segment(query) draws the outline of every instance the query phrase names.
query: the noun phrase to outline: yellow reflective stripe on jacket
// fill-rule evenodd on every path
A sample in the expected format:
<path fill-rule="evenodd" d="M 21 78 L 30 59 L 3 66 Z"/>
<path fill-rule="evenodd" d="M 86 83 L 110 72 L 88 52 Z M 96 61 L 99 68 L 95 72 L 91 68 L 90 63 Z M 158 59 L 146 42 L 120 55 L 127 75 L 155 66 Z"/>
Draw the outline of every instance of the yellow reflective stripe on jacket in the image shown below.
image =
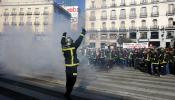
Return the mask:
<path fill-rule="evenodd" d="M 77 76 L 77 73 L 73 73 L 73 76 Z"/>
<path fill-rule="evenodd" d="M 160 64 L 158 63 L 151 63 L 154 64 Z"/>
<path fill-rule="evenodd" d="M 73 48 L 63 48 L 62 51 L 66 51 L 75 49 L 75 47 L 71 47 Z"/>
<path fill-rule="evenodd" d="M 71 64 L 73 64 L 74 58 L 73 53 L 73 49 L 69 50 L 71 51 Z"/>
<path fill-rule="evenodd" d="M 84 37 L 84 34 L 81 34 L 79 35 Z"/>
<path fill-rule="evenodd" d="M 65 64 L 65 66 L 70 67 L 79 65 L 79 63 L 75 63 L 77 64 Z"/>

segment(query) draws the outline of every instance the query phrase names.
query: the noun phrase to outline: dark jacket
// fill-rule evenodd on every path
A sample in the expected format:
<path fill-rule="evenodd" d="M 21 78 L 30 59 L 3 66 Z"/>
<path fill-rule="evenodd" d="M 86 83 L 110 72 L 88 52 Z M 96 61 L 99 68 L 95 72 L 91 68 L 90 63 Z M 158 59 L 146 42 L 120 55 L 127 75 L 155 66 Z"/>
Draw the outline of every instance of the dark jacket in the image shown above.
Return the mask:
<path fill-rule="evenodd" d="M 65 58 L 65 66 L 68 67 L 77 67 L 79 64 L 79 60 L 78 60 L 76 51 L 77 49 L 80 45 L 83 39 L 84 35 L 82 33 L 77 40 L 76 39 L 75 44 L 74 42 L 71 46 L 67 47 L 66 44 L 66 40 L 65 42 L 66 38 L 67 37 L 63 36 L 61 41 L 62 49 L 63 54 Z"/>

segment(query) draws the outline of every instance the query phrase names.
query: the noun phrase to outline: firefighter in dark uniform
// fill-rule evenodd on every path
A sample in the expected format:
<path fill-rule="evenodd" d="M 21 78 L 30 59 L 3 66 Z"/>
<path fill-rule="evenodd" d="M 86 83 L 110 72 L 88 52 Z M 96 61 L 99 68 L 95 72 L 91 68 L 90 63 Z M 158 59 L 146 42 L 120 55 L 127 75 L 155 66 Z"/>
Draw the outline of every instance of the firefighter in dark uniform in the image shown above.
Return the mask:
<path fill-rule="evenodd" d="M 71 93 L 74 85 L 76 81 L 77 75 L 77 67 L 79 64 L 79 60 L 78 60 L 76 51 L 77 49 L 80 45 L 82 41 L 85 34 L 86 34 L 86 30 L 84 29 L 82 29 L 82 32 L 76 41 L 75 40 L 75 43 L 71 37 L 66 37 L 66 33 L 67 35 L 66 31 L 65 33 L 63 33 L 62 41 L 61 39 L 62 51 L 65 58 L 66 76 L 66 91 L 64 96 L 69 99 L 71 99 L 70 96 Z"/>

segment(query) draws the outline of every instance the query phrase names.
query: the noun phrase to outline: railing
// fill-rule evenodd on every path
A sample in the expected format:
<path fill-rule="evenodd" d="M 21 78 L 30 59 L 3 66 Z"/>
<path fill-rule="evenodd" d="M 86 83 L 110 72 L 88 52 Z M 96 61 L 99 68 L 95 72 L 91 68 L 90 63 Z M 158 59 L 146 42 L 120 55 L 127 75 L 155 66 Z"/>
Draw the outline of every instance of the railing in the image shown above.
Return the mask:
<path fill-rule="evenodd" d="M 142 26 L 138 28 L 140 29 L 138 30 L 143 31 L 148 31 L 148 27 L 146 26 Z"/>
<path fill-rule="evenodd" d="M 126 6 L 126 4 L 125 3 L 121 3 L 120 6 Z"/>
<path fill-rule="evenodd" d="M 9 25 L 9 22 L 3 22 L 3 25 Z"/>
<path fill-rule="evenodd" d="M 159 30 L 159 26 L 155 25 L 156 26 L 151 26 L 150 29 L 152 31 Z"/>
<path fill-rule="evenodd" d="M 110 17 L 111 20 L 116 20 L 117 18 L 117 16 L 115 15 L 111 16 Z"/>
<path fill-rule="evenodd" d="M 36 15 L 40 15 L 40 12 L 36 11 L 33 13 Z"/>
<path fill-rule="evenodd" d="M 101 16 L 101 20 L 107 20 L 107 16 Z"/>
<path fill-rule="evenodd" d="M 48 25 L 48 22 L 46 21 L 43 22 L 44 25 Z"/>
<path fill-rule="evenodd" d="M 119 28 L 119 32 L 127 32 L 127 29 L 125 28 Z"/>
<path fill-rule="evenodd" d="M 145 2 L 141 1 L 140 4 L 144 4 L 142 5 L 147 4 L 149 3 L 146 1 Z"/>
<path fill-rule="evenodd" d="M 134 27 L 130 27 L 129 30 L 129 31 L 133 32 L 137 31 L 137 28 L 133 26 Z"/>
<path fill-rule="evenodd" d="M 35 25 L 40 25 L 40 22 L 39 21 L 35 21 L 34 24 Z"/>
<path fill-rule="evenodd" d="M 16 16 L 17 14 L 17 12 L 12 12 L 11 14 L 12 16 Z"/>
<path fill-rule="evenodd" d="M 147 14 L 145 13 L 141 13 L 140 16 L 140 18 L 147 18 Z"/>
<path fill-rule="evenodd" d="M 166 16 L 173 16 L 175 13 L 172 11 L 167 11 L 166 14 Z"/>
<path fill-rule="evenodd" d="M 32 15 L 32 12 L 27 12 L 27 15 Z"/>
<path fill-rule="evenodd" d="M 136 5 L 136 2 L 131 2 L 130 5 Z"/>
<path fill-rule="evenodd" d="M 130 14 L 129 18 L 132 19 L 134 19 L 138 16 L 135 14 Z"/>
<path fill-rule="evenodd" d="M 27 21 L 26 24 L 28 25 L 32 25 L 32 22 Z"/>
<path fill-rule="evenodd" d="M 44 11 L 43 14 L 44 15 L 48 15 L 50 13 L 48 11 Z"/>
<path fill-rule="evenodd" d="M 173 25 L 169 25 L 164 28 L 166 29 L 175 29 L 175 26 Z"/>
<path fill-rule="evenodd" d="M 126 19 L 126 15 L 121 15 L 120 14 L 119 19 Z"/>
<path fill-rule="evenodd" d="M 96 17 L 94 16 L 90 16 L 89 19 L 91 21 L 95 21 L 96 19 Z"/>
<path fill-rule="evenodd" d="M 19 15 L 24 15 L 24 12 L 19 12 Z"/>
<path fill-rule="evenodd" d="M 151 13 L 151 17 L 159 17 L 159 13 L 158 12 L 156 13 Z"/>
<path fill-rule="evenodd" d="M 102 5 L 101 8 L 107 8 L 107 7 L 106 3 L 105 5 Z"/>
<path fill-rule="evenodd" d="M 97 32 L 97 29 L 91 28 L 86 31 L 90 32 Z"/>
<path fill-rule="evenodd" d="M 103 32 L 108 32 L 107 28 L 101 28 L 100 31 Z"/>
<path fill-rule="evenodd" d="M 171 39 L 175 37 L 172 35 L 168 35 L 167 34 L 166 39 Z"/>
<path fill-rule="evenodd" d="M 113 8 L 117 7 L 117 4 L 111 4 L 110 7 Z"/>
<path fill-rule="evenodd" d="M 151 3 L 158 3 L 160 1 L 158 0 L 152 0 Z"/>
<path fill-rule="evenodd" d="M 17 22 L 13 22 L 12 20 L 11 25 L 16 26 L 17 24 Z"/>
<path fill-rule="evenodd" d="M 116 28 L 112 28 L 108 30 L 111 32 L 117 32 L 119 30 Z"/>
<path fill-rule="evenodd" d="M 3 16 L 4 15 L 5 16 L 9 16 L 9 12 L 4 12 Z"/>
<path fill-rule="evenodd" d="M 20 26 L 24 25 L 24 22 L 20 21 L 22 22 L 19 22 L 19 24 Z"/>

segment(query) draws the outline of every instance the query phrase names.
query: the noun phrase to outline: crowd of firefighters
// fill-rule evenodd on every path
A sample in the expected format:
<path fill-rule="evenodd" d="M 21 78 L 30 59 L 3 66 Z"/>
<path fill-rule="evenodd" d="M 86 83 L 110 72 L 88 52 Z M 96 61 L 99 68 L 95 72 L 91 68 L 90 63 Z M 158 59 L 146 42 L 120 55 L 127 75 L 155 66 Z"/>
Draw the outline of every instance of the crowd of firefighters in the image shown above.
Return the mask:
<path fill-rule="evenodd" d="M 85 48 L 81 50 L 84 55 L 88 58 L 88 64 L 90 65 L 98 66 L 98 68 L 109 70 L 110 69 L 114 66 L 133 67 L 134 69 L 138 69 L 142 71 L 150 74 L 155 75 L 162 76 L 160 75 L 174 74 L 175 76 L 175 49 L 171 48 L 135 48 L 129 49 L 123 48 L 119 48 L 112 46 L 108 46 L 105 48 Z"/>

